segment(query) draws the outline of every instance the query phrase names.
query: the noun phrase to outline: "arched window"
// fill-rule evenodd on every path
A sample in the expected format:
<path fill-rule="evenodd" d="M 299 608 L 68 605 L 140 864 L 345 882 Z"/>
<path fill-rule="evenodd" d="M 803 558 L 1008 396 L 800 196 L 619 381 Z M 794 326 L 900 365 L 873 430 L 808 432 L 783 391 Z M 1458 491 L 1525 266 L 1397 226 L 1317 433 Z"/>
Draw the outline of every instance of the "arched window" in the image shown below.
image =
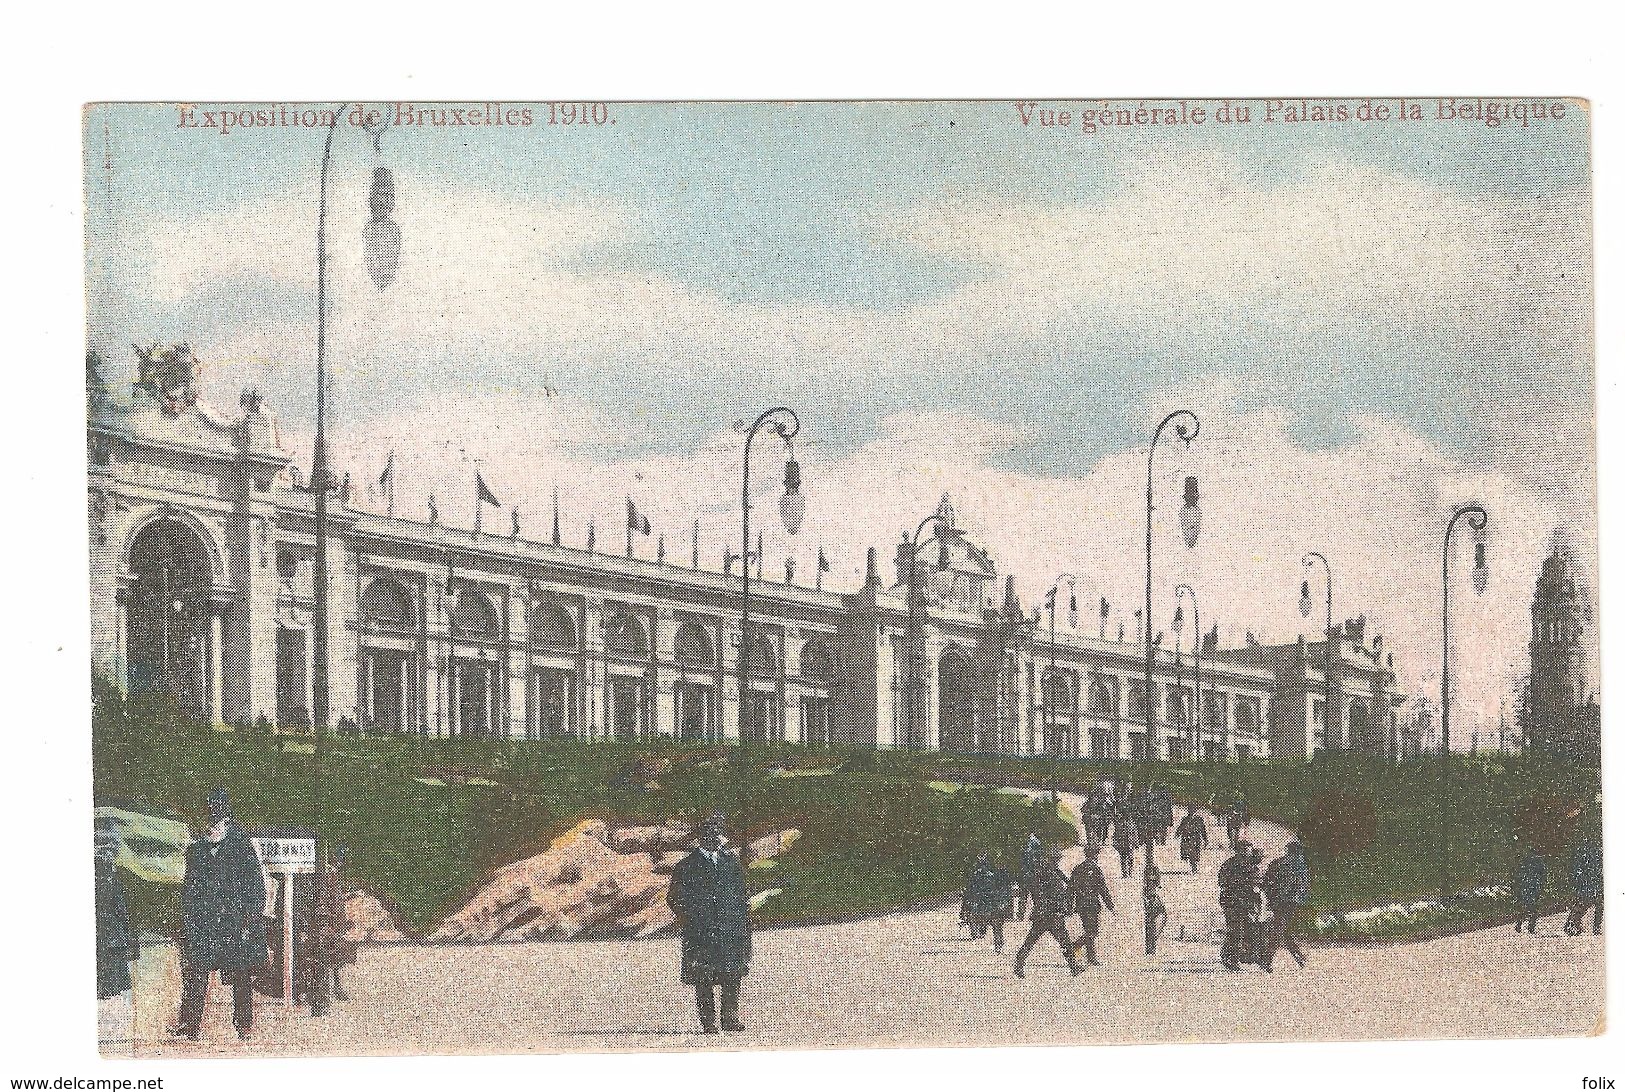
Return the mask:
<path fill-rule="evenodd" d="M 1089 711 L 1091 716 L 1102 718 L 1110 718 L 1113 714 L 1113 704 L 1110 690 L 1103 681 L 1097 679 L 1090 685 L 1089 700 Z"/>
<path fill-rule="evenodd" d="M 500 627 L 497 612 L 485 595 L 474 588 L 464 588 L 457 593 L 452 612 L 452 627 L 456 635 L 481 639 L 495 639 L 499 634 Z"/>
<path fill-rule="evenodd" d="M 1349 711 L 1349 734 L 1351 742 L 1360 740 L 1367 730 L 1369 718 L 1369 709 L 1367 704 L 1363 699 L 1355 698 L 1350 702 Z"/>
<path fill-rule="evenodd" d="M 574 617 L 568 608 L 558 602 L 544 602 L 537 607 L 532 622 L 532 643 L 542 647 L 565 650 L 575 650 L 578 646 Z"/>
<path fill-rule="evenodd" d="M 822 641 L 814 640 L 805 644 L 802 650 L 800 662 L 801 676 L 806 679 L 827 684 L 833 676 L 833 660 L 827 647 Z"/>
<path fill-rule="evenodd" d="M 370 626 L 383 629 L 404 630 L 415 628 L 415 615 L 411 593 L 396 580 L 384 576 L 372 581 L 364 591 L 361 602 L 363 615 Z"/>
<path fill-rule="evenodd" d="M 1235 710 L 1235 726 L 1238 732 L 1251 734 L 1257 732 L 1257 719 L 1256 708 L 1251 701 L 1238 701 Z"/>
<path fill-rule="evenodd" d="M 751 653 L 747 661 L 747 672 L 752 675 L 775 676 L 777 657 L 771 638 L 764 634 L 757 634 L 752 641 Z"/>
<path fill-rule="evenodd" d="M 686 667 L 697 668 L 712 668 L 715 663 L 713 642 L 705 628 L 699 623 L 692 621 L 684 621 L 677 629 L 674 639 L 674 653 L 678 662 Z"/>
<path fill-rule="evenodd" d="M 642 621 L 626 611 L 618 611 L 611 615 L 605 625 L 605 648 L 611 654 L 634 658 L 646 658 L 648 654 L 648 641 Z"/>
<path fill-rule="evenodd" d="M 1136 721 L 1145 721 L 1145 705 L 1143 688 L 1135 686 L 1130 688 L 1128 699 L 1128 719 Z"/>
<path fill-rule="evenodd" d="M 1167 718 L 1170 724 L 1177 725 L 1187 725 L 1188 696 L 1183 687 L 1170 692 L 1167 701 Z"/>
<path fill-rule="evenodd" d="M 1069 713 L 1073 708 L 1073 693 L 1070 681 L 1062 672 L 1052 673 L 1046 672 L 1041 682 L 1041 705 L 1048 711 L 1058 713 Z"/>
<path fill-rule="evenodd" d="M 1208 728 L 1215 730 L 1222 729 L 1224 718 L 1224 707 L 1223 696 L 1215 693 L 1206 693 L 1203 698 L 1205 721 Z"/>

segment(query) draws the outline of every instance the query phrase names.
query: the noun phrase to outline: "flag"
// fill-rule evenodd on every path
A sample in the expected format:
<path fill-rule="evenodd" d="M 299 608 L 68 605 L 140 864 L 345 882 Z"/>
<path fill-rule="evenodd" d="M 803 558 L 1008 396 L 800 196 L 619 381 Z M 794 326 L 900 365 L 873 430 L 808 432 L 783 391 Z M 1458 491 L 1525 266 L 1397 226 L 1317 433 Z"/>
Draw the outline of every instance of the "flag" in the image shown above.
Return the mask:
<path fill-rule="evenodd" d="M 394 480 L 395 464 L 395 453 L 393 449 L 389 454 L 386 464 L 377 481 L 378 490 L 387 492 Z"/>
<path fill-rule="evenodd" d="M 646 516 L 638 511 L 633 501 L 628 497 L 627 502 L 627 528 L 648 537 L 652 530 L 650 522 Z"/>
<path fill-rule="evenodd" d="M 823 548 L 820 546 L 818 550 L 817 561 L 817 570 L 819 573 L 832 571 Z"/>
<path fill-rule="evenodd" d="M 1103 619 L 1109 617 L 1110 613 L 1110 606 L 1105 597 L 1101 597 L 1099 607 L 1100 615 Z"/>
<path fill-rule="evenodd" d="M 484 481 L 482 476 L 477 470 L 476 478 L 478 501 L 485 504 L 500 507 L 501 503 Z"/>

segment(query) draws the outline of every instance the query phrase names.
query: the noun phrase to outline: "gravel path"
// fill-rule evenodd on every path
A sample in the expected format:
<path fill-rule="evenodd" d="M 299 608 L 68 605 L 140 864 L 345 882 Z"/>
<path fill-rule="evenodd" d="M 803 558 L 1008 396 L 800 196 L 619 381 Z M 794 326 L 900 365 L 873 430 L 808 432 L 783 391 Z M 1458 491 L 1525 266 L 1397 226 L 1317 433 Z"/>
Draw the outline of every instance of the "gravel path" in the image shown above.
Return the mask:
<path fill-rule="evenodd" d="M 1561 916 L 1545 919 L 1537 936 L 1516 935 L 1509 926 L 1414 945 L 1310 948 L 1307 970 L 1283 955 L 1272 976 L 1250 966 L 1237 975 L 1222 970 L 1207 931 L 1217 907 L 1215 872 L 1226 854 L 1220 825 L 1214 847 L 1195 876 L 1181 871 L 1173 842 L 1157 850 L 1170 920 L 1155 957 L 1144 956 L 1139 872 L 1121 880 L 1113 851 L 1101 854 L 1119 912 L 1102 920 L 1100 967 L 1071 978 L 1053 940 L 1040 940 L 1024 981 L 1013 978 L 1011 953 L 1026 929 L 1012 922 L 1004 955 L 962 937 L 955 909 L 757 933 L 753 971 L 743 987 L 744 1033 L 715 1037 L 698 1035 L 691 994 L 678 980 L 676 939 L 442 947 L 367 947 L 345 977 L 352 999 L 321 1021 L 265 1005 L 252 1042 L 239 1045 L 231 1031 L 226 990 L 212 990 L 203 1043 L 173 1043 L 161 1035 L 175 1002 L 172 949 L 160 949 L 144 962 L 136 1026 L 139 1055 L 506 1053 L 704 1048 L 802 1048 L 925 1045 L 986 1045 L 1583 1035 L 1600 1025 L 1604 986 L 1603 938 L 1562 936 Z M 1280 827 L 1254 820 L 1247 834 L 1272 860 L 1289 835 Z"/>

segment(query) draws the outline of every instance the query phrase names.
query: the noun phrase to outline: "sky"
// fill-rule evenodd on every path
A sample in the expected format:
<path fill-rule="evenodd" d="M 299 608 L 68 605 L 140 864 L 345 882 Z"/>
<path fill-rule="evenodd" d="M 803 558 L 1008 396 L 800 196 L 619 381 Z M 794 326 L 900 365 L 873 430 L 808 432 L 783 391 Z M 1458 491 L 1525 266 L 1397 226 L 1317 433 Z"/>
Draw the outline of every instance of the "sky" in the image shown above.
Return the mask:
<path fill-rule="evenodd" d="M 695 519 L 707 568 L 738 538 L 740 422 L 777 403 L 797 409 L 808 521 L 793 540 L 771 518 L 785 453 L 759 438 L 752 464 L 770 574 L 790 555 L 807 581 L 820 545 L 832 560 L 828 587 L 856 586 L 868 545 L 888 564 L 897 540 L 946 494 L 1031 608 L 1063 571 L 1089 606 L 1104 596 L 1127 624 L 1143 596 L 1144 490 L 1148 437 L 1166 412 L 1189 407 L 1202 421 L 1194 444 L 1164 441 L 1155 454 L 1155 628 L 1168 629 L 1175 583 L 1190 582 L 1226 644 L 1320 635 L 1322 579 L 1300 565 L 1308 549 L 1331 560 L 1337 617 L 1365 614 L 1393 652 L 1404 689 L 1438 695 L 1442 527 L 1456 504 L 1476 500 L 1490 510 L 1485 593 L 1470 591 L 1471 537 L 1461 540 L 1452 609 L 1456 715 L 1489 728 L 1527 659 L 1529 589 L 1555 534 L 1569 543 L 1596 586 L 1589 117 L 1581 105 L 1530 126 L 1439 119 L 1430 100 L 1421 121 L 1317 124 L 1268 121 L 1259 102 L 1249 123 L 1084 129 L 1024 123 L 1013 102 L 609 106 L 603 124 L 548 125 L 549 107 L 531 106 L 531 126 L 392 125 L 377 142 L 347 123 L 334 136 L 330 197 L 330 427 L 336 465 L 370 482 L 396 452 L 398 513 L 422 519 L 430 492 L 447 523 L 471 525 L 475 468 L 541 539 L 558 489 L 566 542 L 579 545 L 593 519 L 601 549 L 621 549 L 626 498 L 648 513 L 671 558 L 686 563 Z M 324 128 L 205 128 L 205 105 L 96 106 L 85 111 L 89 339 L 121 384 L 135 368 L 130 344 L 188 340 L 202 363 L 205 398 L 229 412 L 247 385 L 262 391 L 290 450 L 308 465 L 313 404 L 316 209 Z M 378 292 L 361 262 L 367 183 L 376 165 L 394 170 L 403 246 L 396 283 Z M 1206 519 L 1197 549 L 1186 549 L 1176 527 L 1184 476 L 1197 475 Z M 1296 608 L 1306 574 L 1317 606 L 1306 621 Z"/>

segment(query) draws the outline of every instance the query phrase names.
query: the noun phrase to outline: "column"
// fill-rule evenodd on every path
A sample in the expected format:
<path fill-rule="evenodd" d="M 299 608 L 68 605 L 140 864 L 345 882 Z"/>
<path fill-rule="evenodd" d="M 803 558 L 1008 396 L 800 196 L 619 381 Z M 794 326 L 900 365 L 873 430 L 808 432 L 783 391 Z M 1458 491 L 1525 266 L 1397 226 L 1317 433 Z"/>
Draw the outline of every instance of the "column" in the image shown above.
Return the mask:
<path fill-rule="evenodd" d="M 678 712 L 676 702 L 674 673 L 661 665 L 671 664 L 675 659 L 674 641 L 676 625 L 673 609 L 665 604 L 658 606 L 652 617 L 650 685 L 653 691 L 652 710 L 654 721 L 650 735 L 678 737 L 679 733 Z"/>
<path fill-rule="evenodd" d="M 365 734 L 376 730 L 375 683 L 375 657 L 369 654 L 366 648 L 362 647 L 360 654 L 362 661 L 363 692 L 358 698 L 357 704 L 358 720 L 358 732 Z"/>
<path fill-rule="evenodd" d="M 222 654 L 223 625 L 221 608 L 212 606 L 210 614 L 211 621 L 210 640 L 210 704 L 212 723 L 216 725 L 223 723 L 223 708 L 222 691 L 223 687 Z"/>
<path fill-rule="evenodd" d="M 115 592 L 116 609 L 115 664 L 116 684 L 121 695 L 128 696 L 128 672 L 127 659 L 128 651 L 127 628 L 128 605 L 127 600 L 127 589 L 121 586 Z"/>

